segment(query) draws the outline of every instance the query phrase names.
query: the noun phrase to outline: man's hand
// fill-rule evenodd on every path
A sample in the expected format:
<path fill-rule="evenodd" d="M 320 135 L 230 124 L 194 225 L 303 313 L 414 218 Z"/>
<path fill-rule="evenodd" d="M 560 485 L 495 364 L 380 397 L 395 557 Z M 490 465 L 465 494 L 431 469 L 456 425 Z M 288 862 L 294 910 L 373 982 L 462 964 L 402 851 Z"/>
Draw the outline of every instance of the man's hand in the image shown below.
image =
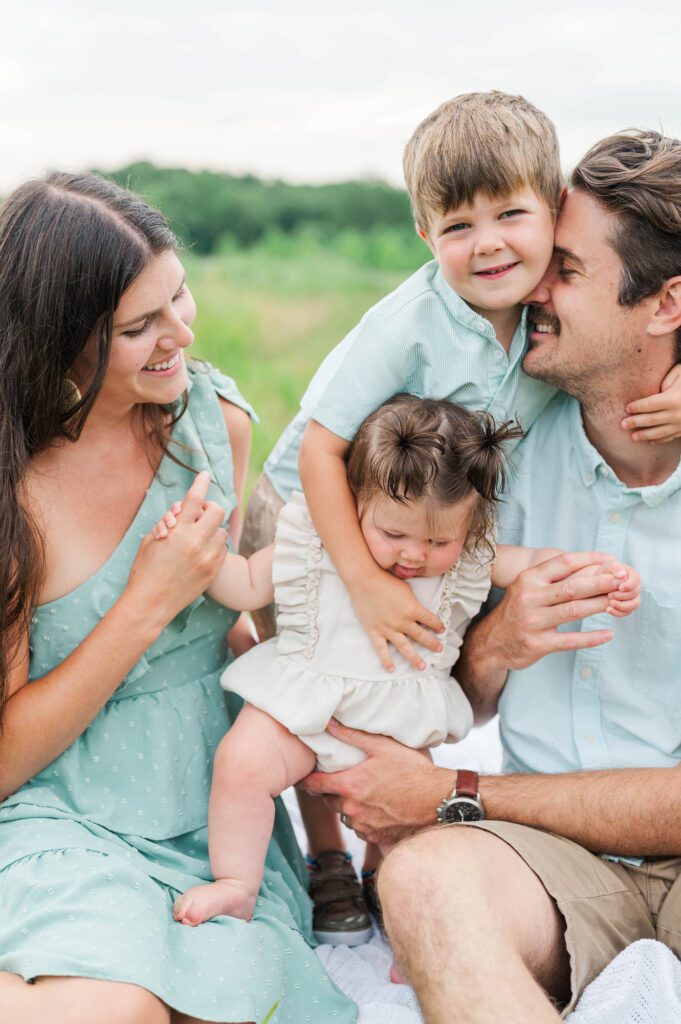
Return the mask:
<path fill-rule="evenodd" d="M 617 590 L 621 581 L 606 564 L 612 561 L 612 556 L 596 552 L 569 552 L 552 557 L 522 572 L 507 589 L 500 604 L 467 631 L 460 659 L 456 666 L 455 673 L 473 707 L 477 723 L 484 722 L 495 715 L 499 696 L 504 687 L 508 670 L 526 668 L 545 656 L 554 652 L 590 648 L 608 642 L 614 634 L 609 630 L 559 631 L 557 626 L 604 612 L 611 606 L 611 594 Z"/>
<path fill-rule="evenodd" d="M 526 668 L 548 654 L 559 651 L 597 647 L 613 638 L 610 629 L 574 632 L 558 632 L 558 626 L 607 611 L 610 603 L 609 595 L 616 591 L 621 581 L 611 567 L 583 575 L 581 570 L 612 561 L 611 556 L 596 551 L 559 554 L 520 574 L 507 590 L 503 600 L 488 618 L 495 625 L 488 638 L 493 645 L 498 667 L 508 669 Z"/>
<path fill-rule="evenodd" d="M 347 823 L 362 840 L 382 844 L 391 844 L 419 829 L 436 823 L 436 808 L 443 798 L 450 794 L 455 780 L 455 772 L 439 768 L 420 752 L 406 747 L 392 739 L 350 729 L 333 720 L 328 725 L 328 733 L 366 752 L 366 761 L 341 772 L 331 773 L 313 772 L 303 780 L 302 787 L 311 794 L 325 796 L 328 805 L 345 816 Z"/>

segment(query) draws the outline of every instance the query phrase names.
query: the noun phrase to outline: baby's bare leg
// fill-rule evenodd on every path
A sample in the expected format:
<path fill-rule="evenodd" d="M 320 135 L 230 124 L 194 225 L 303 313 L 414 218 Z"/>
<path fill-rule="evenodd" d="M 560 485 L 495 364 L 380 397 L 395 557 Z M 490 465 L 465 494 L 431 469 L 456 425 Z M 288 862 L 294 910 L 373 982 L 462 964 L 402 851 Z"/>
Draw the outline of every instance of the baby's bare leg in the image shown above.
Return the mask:
<path fill-rule="evenodd" d="M 211 867 L 216 882 L 191 889 L 177 899 L 173 911 L 176 921 L 194 926 L 222 914 L 250 921 L 263 874 L 265 858 L 274 822 L 274 797 L 312 771 L 315 764 L 315 754 L 273 718 L 250 705 L 246 705 L 221 743 L 216 753 L 209 806 L 209 844 Z"/>

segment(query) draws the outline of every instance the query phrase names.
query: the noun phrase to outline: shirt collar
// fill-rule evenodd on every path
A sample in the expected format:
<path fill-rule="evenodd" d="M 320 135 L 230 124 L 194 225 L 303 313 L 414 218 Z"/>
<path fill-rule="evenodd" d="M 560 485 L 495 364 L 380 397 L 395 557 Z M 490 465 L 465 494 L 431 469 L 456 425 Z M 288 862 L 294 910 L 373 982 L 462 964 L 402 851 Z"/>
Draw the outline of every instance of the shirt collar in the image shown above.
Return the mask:
<path fill-rule="evenodd" d="M 499 344 L 492 324 L 484 317 L 475 312 L 446 282 L 438 265 L 432 280 L 433 288 L 444 302 L 455 319 L 464 326 L 493 342 Z M 517 339 L 519 330 L 525 338 L 527 314 L 527 307 L 524 307 L 520 323 L 514 335 L 514 345 Z"/>
<path fill-rule="evenodd" d="M 646 486 L 628 487 L 619 479 L 603 457 L 588 439 L 584 428 L 580 403 L 575 399 L 570 399 L 570 434 L 582 481 L 586 487 L 591 487 L 599 477 L 606 479 L 624 495 L 631 495 L 640 499 L 648 506 L 654 507 L 660 504 L 673 493 L 681 488 L 681 462 L 667 479 L 659 484 Z"/>

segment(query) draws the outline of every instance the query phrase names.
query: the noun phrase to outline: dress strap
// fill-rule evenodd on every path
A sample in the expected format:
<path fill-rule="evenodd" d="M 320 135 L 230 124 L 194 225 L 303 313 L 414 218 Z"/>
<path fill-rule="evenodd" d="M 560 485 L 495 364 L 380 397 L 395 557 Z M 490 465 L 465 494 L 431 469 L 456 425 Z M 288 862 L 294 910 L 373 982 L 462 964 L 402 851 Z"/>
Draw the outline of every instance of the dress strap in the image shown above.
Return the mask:
<path fill-rule="evenodd" d="M 222 397 L 246 411 L 252 419 L 257 420 L 256 414 L 248 402 L 242 396 L 233 380 L 208 364 L 193 360 L 189 366 L 188 383 L 189 395 L 188 408 L 177 424 L 175 435 L 189 450 L 187 458 L 179 457 L 193 466 L 197 471 L 208 470 L 213 481 L 221 491 L 230 509 L 235 505 L 232 453 L 227 430 L 218 398 Z"/>

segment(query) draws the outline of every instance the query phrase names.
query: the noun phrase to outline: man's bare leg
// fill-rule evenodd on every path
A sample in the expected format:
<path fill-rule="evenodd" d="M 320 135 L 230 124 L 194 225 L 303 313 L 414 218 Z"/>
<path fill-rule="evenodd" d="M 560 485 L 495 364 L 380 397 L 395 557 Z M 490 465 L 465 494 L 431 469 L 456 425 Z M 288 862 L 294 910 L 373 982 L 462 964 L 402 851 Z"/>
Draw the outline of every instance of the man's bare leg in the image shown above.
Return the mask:
<path fill-rule="evenodd" d="M 514 1024 L 557 1024 L 560 1017 L 547 993 L 560 1002 L 569 999 L 569 960 L 564 940 L 565 921 L 537 876 L 506 842 L 480 829 L 453 826 L 427 832 L 399 844 L 387 857 L 379 874 L 379 891 L 386 926 L 396 957 L 415 989 L 427 1024 Z"/>

